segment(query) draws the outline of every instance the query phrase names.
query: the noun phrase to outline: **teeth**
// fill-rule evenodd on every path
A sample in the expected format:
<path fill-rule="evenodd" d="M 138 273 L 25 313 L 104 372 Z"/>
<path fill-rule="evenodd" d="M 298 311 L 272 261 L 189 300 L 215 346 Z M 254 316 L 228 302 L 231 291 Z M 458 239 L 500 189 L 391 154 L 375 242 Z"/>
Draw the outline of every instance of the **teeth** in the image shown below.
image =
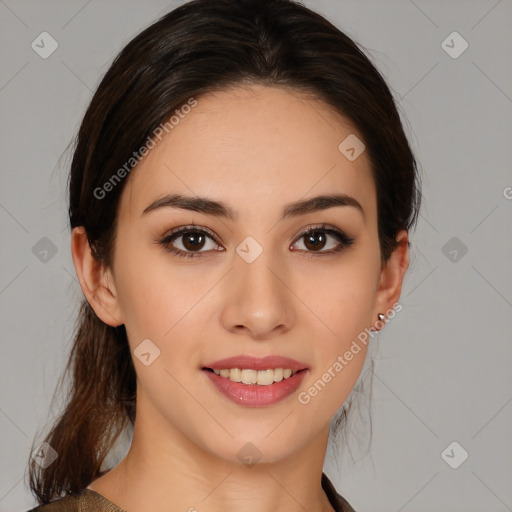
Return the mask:
<path fill-rule="evenodd" d="M 228 370 L 228 374 L 227 377 L 231 380 L 235 382 L 241 382 L 242 380 L 242 373 L 241 369 L 236 368 Z"/>
<path fill-rule="evenodd" d="M 297 370 L 285 369 L 281 368 L 262 370 L 258 370 L 233 368 L 229 369 L 213 370 L 215 374 L 228 379 L 234 382 L 241 382 L 245 384 L 270 385 L 274 382 L 278 382 L 284 379 L 286 379 L 296 374 Z"/>
<path fill-rule="evenodd" d="M 258 372 L 254 370 L 246 369 L 242 369 L 241 374 L 242 382 L 245 384 L 256 384 L 258 380 Z"/>

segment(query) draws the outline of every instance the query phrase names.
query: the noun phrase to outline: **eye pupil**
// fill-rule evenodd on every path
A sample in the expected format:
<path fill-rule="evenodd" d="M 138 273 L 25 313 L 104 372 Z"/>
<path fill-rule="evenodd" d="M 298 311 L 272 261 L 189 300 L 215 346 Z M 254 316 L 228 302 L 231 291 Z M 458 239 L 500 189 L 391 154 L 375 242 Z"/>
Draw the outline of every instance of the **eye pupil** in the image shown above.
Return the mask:
<path fill-rule="evenodd" d="M 183 236 L 184 241 L 183 246 L 188 250 L 195 250 L 200 249 L 204 246 L 205 238 L 201 233 L 194 233 L 190 232 L 187 236 Z M 199 238 L 199 241 L 195 240 Z"/>
<path fill-rule="evenodd" d="M 306 240 L 305 244 L 308 249 L 311 248 L 307 245 L 311 242 L 312 248 L 317 249 L 321 245 L 320 249 L 321 247 L 322 249 L 325 244 L 325 234 L 320 231 L 315 231 L 306 235 Z M 314 241 L 318 239 L 324 239 L 321 241 Z"/>

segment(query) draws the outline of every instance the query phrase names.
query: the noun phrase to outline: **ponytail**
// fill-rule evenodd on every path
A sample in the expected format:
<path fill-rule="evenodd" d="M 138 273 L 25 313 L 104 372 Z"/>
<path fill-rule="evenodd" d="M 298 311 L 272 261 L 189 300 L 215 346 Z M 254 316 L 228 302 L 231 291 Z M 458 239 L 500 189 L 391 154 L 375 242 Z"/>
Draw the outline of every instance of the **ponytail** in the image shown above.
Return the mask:
<path fill-rule="evenodd" d="M 33 442 L 29 464 L 30 489 L 40 504 L 45 504 L 71 493 L 77 493 L 102 474 L 102 465 L 119 435 L 129 423 L 133 426 L 135 421 L 136 377 L 124 326 L 117 328 L 108 326 L 98 318 L 88 302 L 84 299 L 78 317 L 78 327 L 72 349 L 59 385 L 61 387 L 66 373 L 73 372 L 68 400 L 60 417 L 44 440 L 57 453 L 57 457 L 47 468 L 32 456 L 36 449 Z"/>

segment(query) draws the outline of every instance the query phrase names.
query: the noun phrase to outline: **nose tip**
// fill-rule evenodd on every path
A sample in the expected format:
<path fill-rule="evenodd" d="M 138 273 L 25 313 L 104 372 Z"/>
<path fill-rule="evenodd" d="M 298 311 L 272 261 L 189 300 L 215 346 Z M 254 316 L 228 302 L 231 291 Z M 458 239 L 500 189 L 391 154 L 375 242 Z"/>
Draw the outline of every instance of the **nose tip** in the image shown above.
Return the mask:
<path fill-rule="evenodd" d="M 228 284 L 227 299 L 222 314 L 222 319 L 226 329 L 240 333 L 247 330 L 254 339 L 262 340 L 275 335 L 277 331 L 283 331 L 289 328 L 293 315 L 288 287 L 283 284 L 283 280 L 269 264 L 270 253 L 257 248 L 262 246 L 252 237 L 247 237 L 238 247 L 244 255 L 240 257 L 233 270 Z M 247 254 L 251 254 L 251 259 L 246 259 Z M 242 252 L 247 249 L 246 253 Z M 259 252 L 258 256 L 254 257 Z"/>

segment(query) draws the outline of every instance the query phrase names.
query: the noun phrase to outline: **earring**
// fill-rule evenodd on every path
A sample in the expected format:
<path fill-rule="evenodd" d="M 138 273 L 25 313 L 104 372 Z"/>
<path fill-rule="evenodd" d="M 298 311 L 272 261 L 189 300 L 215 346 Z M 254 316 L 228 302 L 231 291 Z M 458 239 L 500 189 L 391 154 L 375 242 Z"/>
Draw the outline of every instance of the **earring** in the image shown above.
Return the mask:
<path fill-rule="evenodd" d="M 376 316 L 378 316 L 378 321 L 382 322 L 380 323 L 384 322 L 385 318 L 386 318 L 384 314 L 380 313 Z M 377 332 L 381 329 L 375 329 L 372 327 L 369 329 L 373 332 Z"/>

